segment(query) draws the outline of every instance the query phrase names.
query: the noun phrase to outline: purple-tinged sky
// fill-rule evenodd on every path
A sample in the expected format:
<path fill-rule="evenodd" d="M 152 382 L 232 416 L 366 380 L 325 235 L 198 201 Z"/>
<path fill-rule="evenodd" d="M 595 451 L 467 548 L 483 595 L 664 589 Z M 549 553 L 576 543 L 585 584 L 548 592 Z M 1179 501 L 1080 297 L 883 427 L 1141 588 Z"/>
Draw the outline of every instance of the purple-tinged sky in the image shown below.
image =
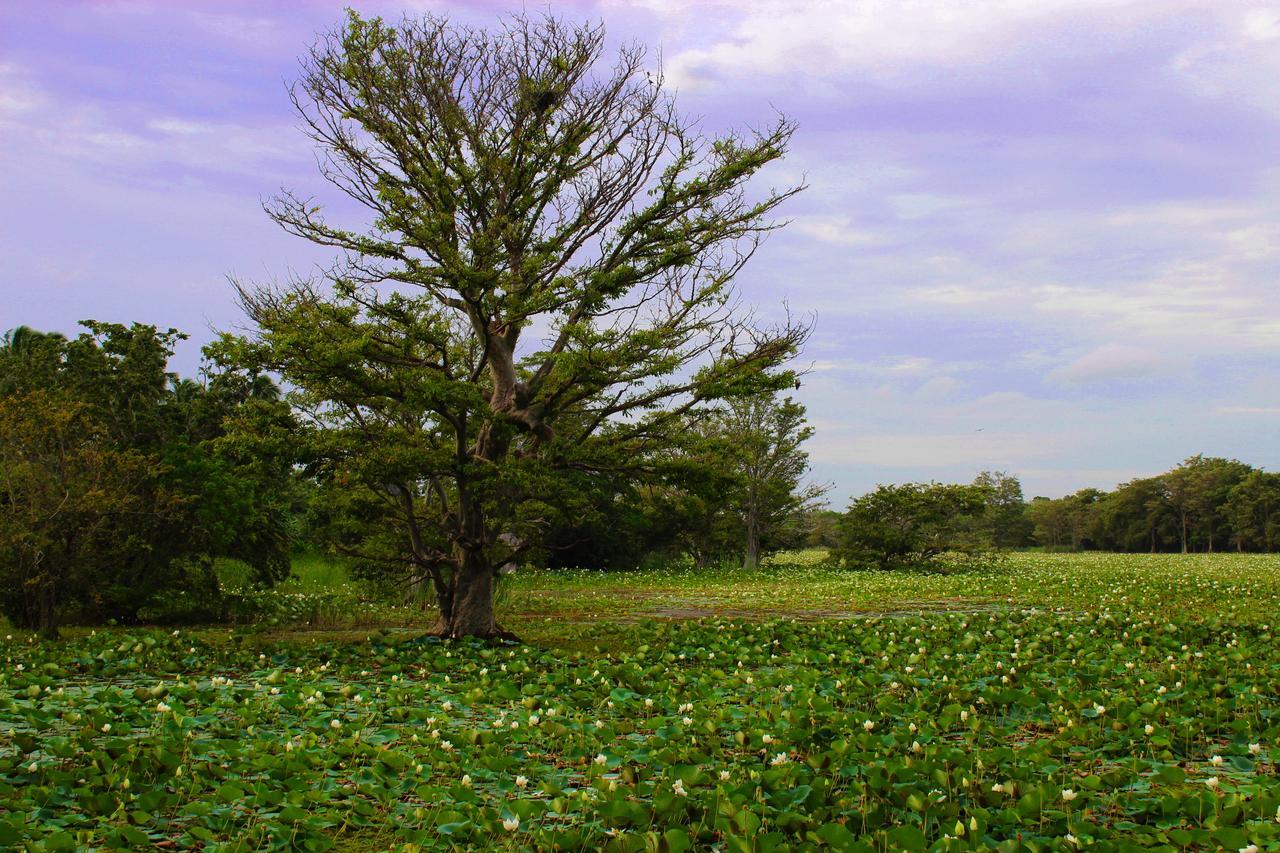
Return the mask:
<path fill-rule="evenodd" d="M 568 19 L 604 19 L 614 40 L 642 40 L 658 50 L 681 107 L 712 131 L 768 122 L 777 109 L 800 122 L 792 155 L 767 176 L 779 186 L 804 176 L 811 188 L 788 206 L 794 223 L 769 241 L 740 280 L 747 299 L 767 315 L 785 299 L 796 312 L 816 314 L 818 326 L 804 359 L 813 368 L 800 395 L 819 431 L 811 444 L 816 479 L 834 482 L 834 504 L 880 483 L 920 479 L 967 480 L 984 467 L 1017 472 L 1029 494 L 1055 495 L 1157 472 L 1198 451 L 1280 469 L 1280 3 L 1164 0 L 907 0 L 728 2 L 603 0 L 549 6 Z M 284 88 L 305 45 L 342 17 L 342 3 L 9 0 L 0 6 L 0 329 L 20 324 L 72 332 L 78 319 L 136 320 L 188 330 L 196 343 L 241 322 L 225 276 L 264 279 L 309 267 L 327 255 L 279 232 L 258 204 L 282 185 L 332 199 L 290 111 Z M 481 26 L 523 3 L 353 3 L 365 13 L 442 12 Z M 199 356 L 194 342 L 181 352 L 176 366 L 191 372 Z"/>

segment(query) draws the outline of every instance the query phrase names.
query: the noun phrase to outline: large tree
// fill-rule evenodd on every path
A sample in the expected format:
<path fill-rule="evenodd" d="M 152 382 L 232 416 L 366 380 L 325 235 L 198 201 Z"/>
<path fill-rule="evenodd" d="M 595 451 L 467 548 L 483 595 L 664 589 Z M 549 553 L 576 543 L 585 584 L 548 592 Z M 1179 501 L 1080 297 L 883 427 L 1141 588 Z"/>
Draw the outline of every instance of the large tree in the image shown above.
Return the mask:
<path fill-rule="evenodd" d="M 809 470 L 808 454 L 802 446 L 814 432 L 805 419 L 805 408 L 791 399 L 767 393 L 731 400 L 715 420 L 715 427 L 724 446 L 724 466 L 739 481 L 731 502 L 740 520 L 744 569 L 754 569 L 759 567 L 762 540 L 787 520 L 808 509 L 812 509 L 827 491 L 827 487 L 819 484 L 802 485 L 802 480 Z"/>
<path fill-rule="evenodd" d="M 799 188 L 755 193 L 747 185 L 762 167 L 784 154 L 794 127 L 784 118 L 762 131 L 708 138 L 680 116 L 640 46 L 623 46 L 606 67 L 603 28 L 514 16 L 492 31 L 467 28 L 438 17 L 408 18 L 396 25 L 350 13 L 344 25 L 320 39 L 306 56 L 292 98 L 308 134 L 321 151 L 323 177 L 373 214 L 369 228 L 334 225 L 310 197 L 284 191 L 268 209 L 287 231 L 342 253 L 323 277 L 274 287 L 239 286 L 243 302 L 260 331 L 244 354 L 281 373 L 310 417 L 312 466 L 368 521 L 345 542 L 347 550 L 428 580 L 439 607 L 438 634 L 499 636 L 493 605 L 495 575 L 527 554 L 582 479 L 643 466 L 697 412 L 722 399 L 785 386 L 793 379 L 781 367 L 805 338 L 806 328 L 789 320 L 764 328 L 736 305 L 731 282 L 775 222 L 774 209 Z"/>
<path fill-rule="evenodd" d="M 988 497 L 986 512 L 977 525 L 995 548 L 1004 549 L 1019 547 L 1027 543 L 1030 538 L 1032 525 L 1029 519 L 1020 481 L 1017 477 L 1002 471 L 981 471 L 972 484 L 985 490 Z"/>
<path fill-rule="evenodd" d="M 102 596 L 103 580 L 128 546 L 138 544 L 118 534 L 135 527 L 138 516 L 150 517 L 163 509 L 144 499 L 147 483 L 155 478 L 154 462 L 136 451 L 119 449 L 86 404 L 57 391 L 36 390 L 0 396 L 0 584 L 0 610 L 18 625 L 38 629 L 44 636 L 57 636 L 60 614 L 70 600 L 84 603 Z"/>
<path fill-rule="evenodd" d="M 856 568 L 876 567 L 882 569 L 925 567 L 939 564 L 948 552 L 974 561 L 991 546 L 974 533 L 974 523 L 985 514 L 989 495 L 984 486 L 931 483 L 908 483 L 900 485 L 879 485 L 876 490 L 853 500 L 839 523 L 839 543 L 832 555 L 845 565 Z"/>
<path fill-rule="evenodd" d="M 1230 489 L 1225 504 L 1220 508 L 1230 524 L 1233 539 L 1238 550 L 1255 549 L 1269 552 L 1273 550 L 1280 531 L 1280 474 L 1258 470 L 1253 470 Z"/>
<path fill-rule="evenodd" d="M 1251 470 L 1249 466 L 1236 460 L 1197 454 L 1162 476 L 1171 505 L 1178 518 L 1181 550 L 1183 554 L 1199 545 L 1207 552 L 1215 551 L 1215 544 L 1222 544 L 1230 537 L 1229 526 L 1222 509 L 1232 488 L 1247 476 Z"/>
<path fill-rule="evenodd" d="M 288 437 L 293 420 L 285 402 L 271 399 L 273 388 L 259 377 L 210 365 L 201 382 L 179 380 L 166 367 L 180 333 L 139 324 L 129 326 L 85 321 L 86 333 L 70 338 L 20 327 L 0 338 L 0 610 L 17 623 L 55 633 L 58 619 L 72 613 L 83 619 L 135 619 L 160 611 L 176 615 L 180 602 L 190 602 L 189 609 L 215 604 L 214 557 L 232 555 L 250 563 L 258 580 L 270 582 L 288 574 L 291 452 L 283 443 L 271 448 L 255 436 Z"/>

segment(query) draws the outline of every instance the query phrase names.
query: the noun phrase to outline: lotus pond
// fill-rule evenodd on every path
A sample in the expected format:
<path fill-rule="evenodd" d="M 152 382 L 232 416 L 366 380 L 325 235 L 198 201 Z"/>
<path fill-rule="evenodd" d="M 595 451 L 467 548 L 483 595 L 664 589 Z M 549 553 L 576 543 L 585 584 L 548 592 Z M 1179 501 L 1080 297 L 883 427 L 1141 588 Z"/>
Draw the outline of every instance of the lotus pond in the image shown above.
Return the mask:
<path fill-rule="evenodd" d="M 535 574 L 518 578 L 503 595 L 504 619 L 529 645 L 484 646 L 422 639 L 399 610 L 392 627 L 370 631 L 203 629 L 78 630 L 59 644 L 0 634 L 0 848 L 41 850 L 145 848 L 406 850 L 463 849 L 663 850 L 1280 849 L 1279 645 L 1272 622 L 1280 604 L 1280 559 L 1233 556 L 1019 555 L 995 570 L 957 575 L 896 575 L 838 571 L 802 554 L 778 560 L 759 573 Z"/>

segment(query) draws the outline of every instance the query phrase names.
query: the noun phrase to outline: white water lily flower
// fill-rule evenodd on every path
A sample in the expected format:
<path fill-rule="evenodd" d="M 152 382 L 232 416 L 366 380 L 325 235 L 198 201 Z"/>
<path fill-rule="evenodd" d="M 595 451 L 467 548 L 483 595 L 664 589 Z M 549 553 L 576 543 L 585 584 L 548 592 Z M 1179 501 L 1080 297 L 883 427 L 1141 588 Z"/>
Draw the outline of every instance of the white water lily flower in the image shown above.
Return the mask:
<path fill-rule="evenodd" d="M 1260 753 L 1262 749 L 1261 743 L 1252 743 L 1248 745 L 1248 749 L 1250 753 L 1256 755 Z"/>
<path fill-rule="evenodd" d="M 156 711 L 163 714 L 168 712 L 172 709 L 169 705 L 163 702 L 159 702 L 156 707 Z"/>
<path fill-rule="evenodd" d="M 687 796 L 687 792 L 684 787 L 682 780 L 678 779 L 672 784 L 672 789 L 675 794 L 679 796 Z"/>
<path fill-rule="evenodd" d="M 519 818 L 514 817 L 510 818 L 504 818 L 502 824 L 505 830 L 509 832 L 514 832 L 518 830 L 520 825 L 520 821 Z"/>
<path fill-rule="evenodd" d="M 607 762 L 607 758 L 605 754 L 601 753 L 594 758 L 594 763 L 598 765 L 605 765 Z"/>
<path fill-rule="evenodd" d="M 770 760 L 771 765 L 776 766 L 784 765 L 789 762 L 789 757 L 785 752 L 780 752 Z"/>
<path fill-rule="evenodd" d="M 339 720 L 333 719 L 330 723 L 330 727 L 335 730 L 341 728 L 342 724 Z"/>
<path fill-rule="evenodd" d="M 1219 778 L 1215 776 L 1205 778 L 1204 784 L 1211 789 L 1217 789 L 1220 784 Z"/>
<path fill-rule="evenodd" d="M 1078 793 L 1071 789 L 1063 789 L 1061 792 L 1062 801 L 1066 802 L 1070 802 L 1077 798 Z"/>
<path fill-rule="evenodd" d="M 863 726 L 864 730 L 868 732 L 872 731 L 875 727 L 876 724 L 872 721 L 868 719 L 864 721 Z"/>
<path fill-rule="evenodd" d="M 529 780 L 524 775 L 518 775 L 514 781 L 517 788 L 522 789 L 526 788 Z"/>

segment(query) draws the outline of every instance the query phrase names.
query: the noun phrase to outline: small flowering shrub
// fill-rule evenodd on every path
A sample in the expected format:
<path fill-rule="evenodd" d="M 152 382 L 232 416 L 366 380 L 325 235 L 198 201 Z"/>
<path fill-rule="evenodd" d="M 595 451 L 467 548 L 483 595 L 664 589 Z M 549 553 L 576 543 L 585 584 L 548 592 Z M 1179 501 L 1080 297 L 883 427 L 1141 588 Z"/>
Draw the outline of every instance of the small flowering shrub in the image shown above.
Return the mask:
<path fill-rule="evenodd" d="M 1280 782 L 1276 772 L 1280 651 L 1272 622 L 1280 602 L 1280 562 L 1273 559 L 1075 558 L 1017 558 L 1002 575 L 920 576 L 893 596 L 879 572 L 866 582 L 820 564 L 765 567 L 798 583 L 765 602 L 764 589 L 747 587 L 721 607 L 735 614 L 654 621 L 640 616 L 691 596 L 675 575 L 648 578 L 650 597 L 632 601 L 632 622 L 621 606 L 577 629 L 555 619 L 554 646 L 483 646 L 378 632 L 363 641 L 328 642 L 316 633 L 282 640 L 226 632 L 100 631 L 55 644 L 0 635 L 0 849 L 73 850 L 89 848 L 344 849 L 784 850 L 1275 849 L 1280 843 Z M 577 578 L 531 575 L 513 592 L 511 605 L 554 602 Z M 863 613 L 855 618 L 776 618 L 778 602 Z M 597 581 L 640 591 L 645 577 Z M 524 617 L 526 636 L 545 622 Z M 699 605 L 712 608 L 710 580 Z M 607 641 L 614 651 L 584 650 Z M 736 615 L 754 607 L 764 618 Z"/>

